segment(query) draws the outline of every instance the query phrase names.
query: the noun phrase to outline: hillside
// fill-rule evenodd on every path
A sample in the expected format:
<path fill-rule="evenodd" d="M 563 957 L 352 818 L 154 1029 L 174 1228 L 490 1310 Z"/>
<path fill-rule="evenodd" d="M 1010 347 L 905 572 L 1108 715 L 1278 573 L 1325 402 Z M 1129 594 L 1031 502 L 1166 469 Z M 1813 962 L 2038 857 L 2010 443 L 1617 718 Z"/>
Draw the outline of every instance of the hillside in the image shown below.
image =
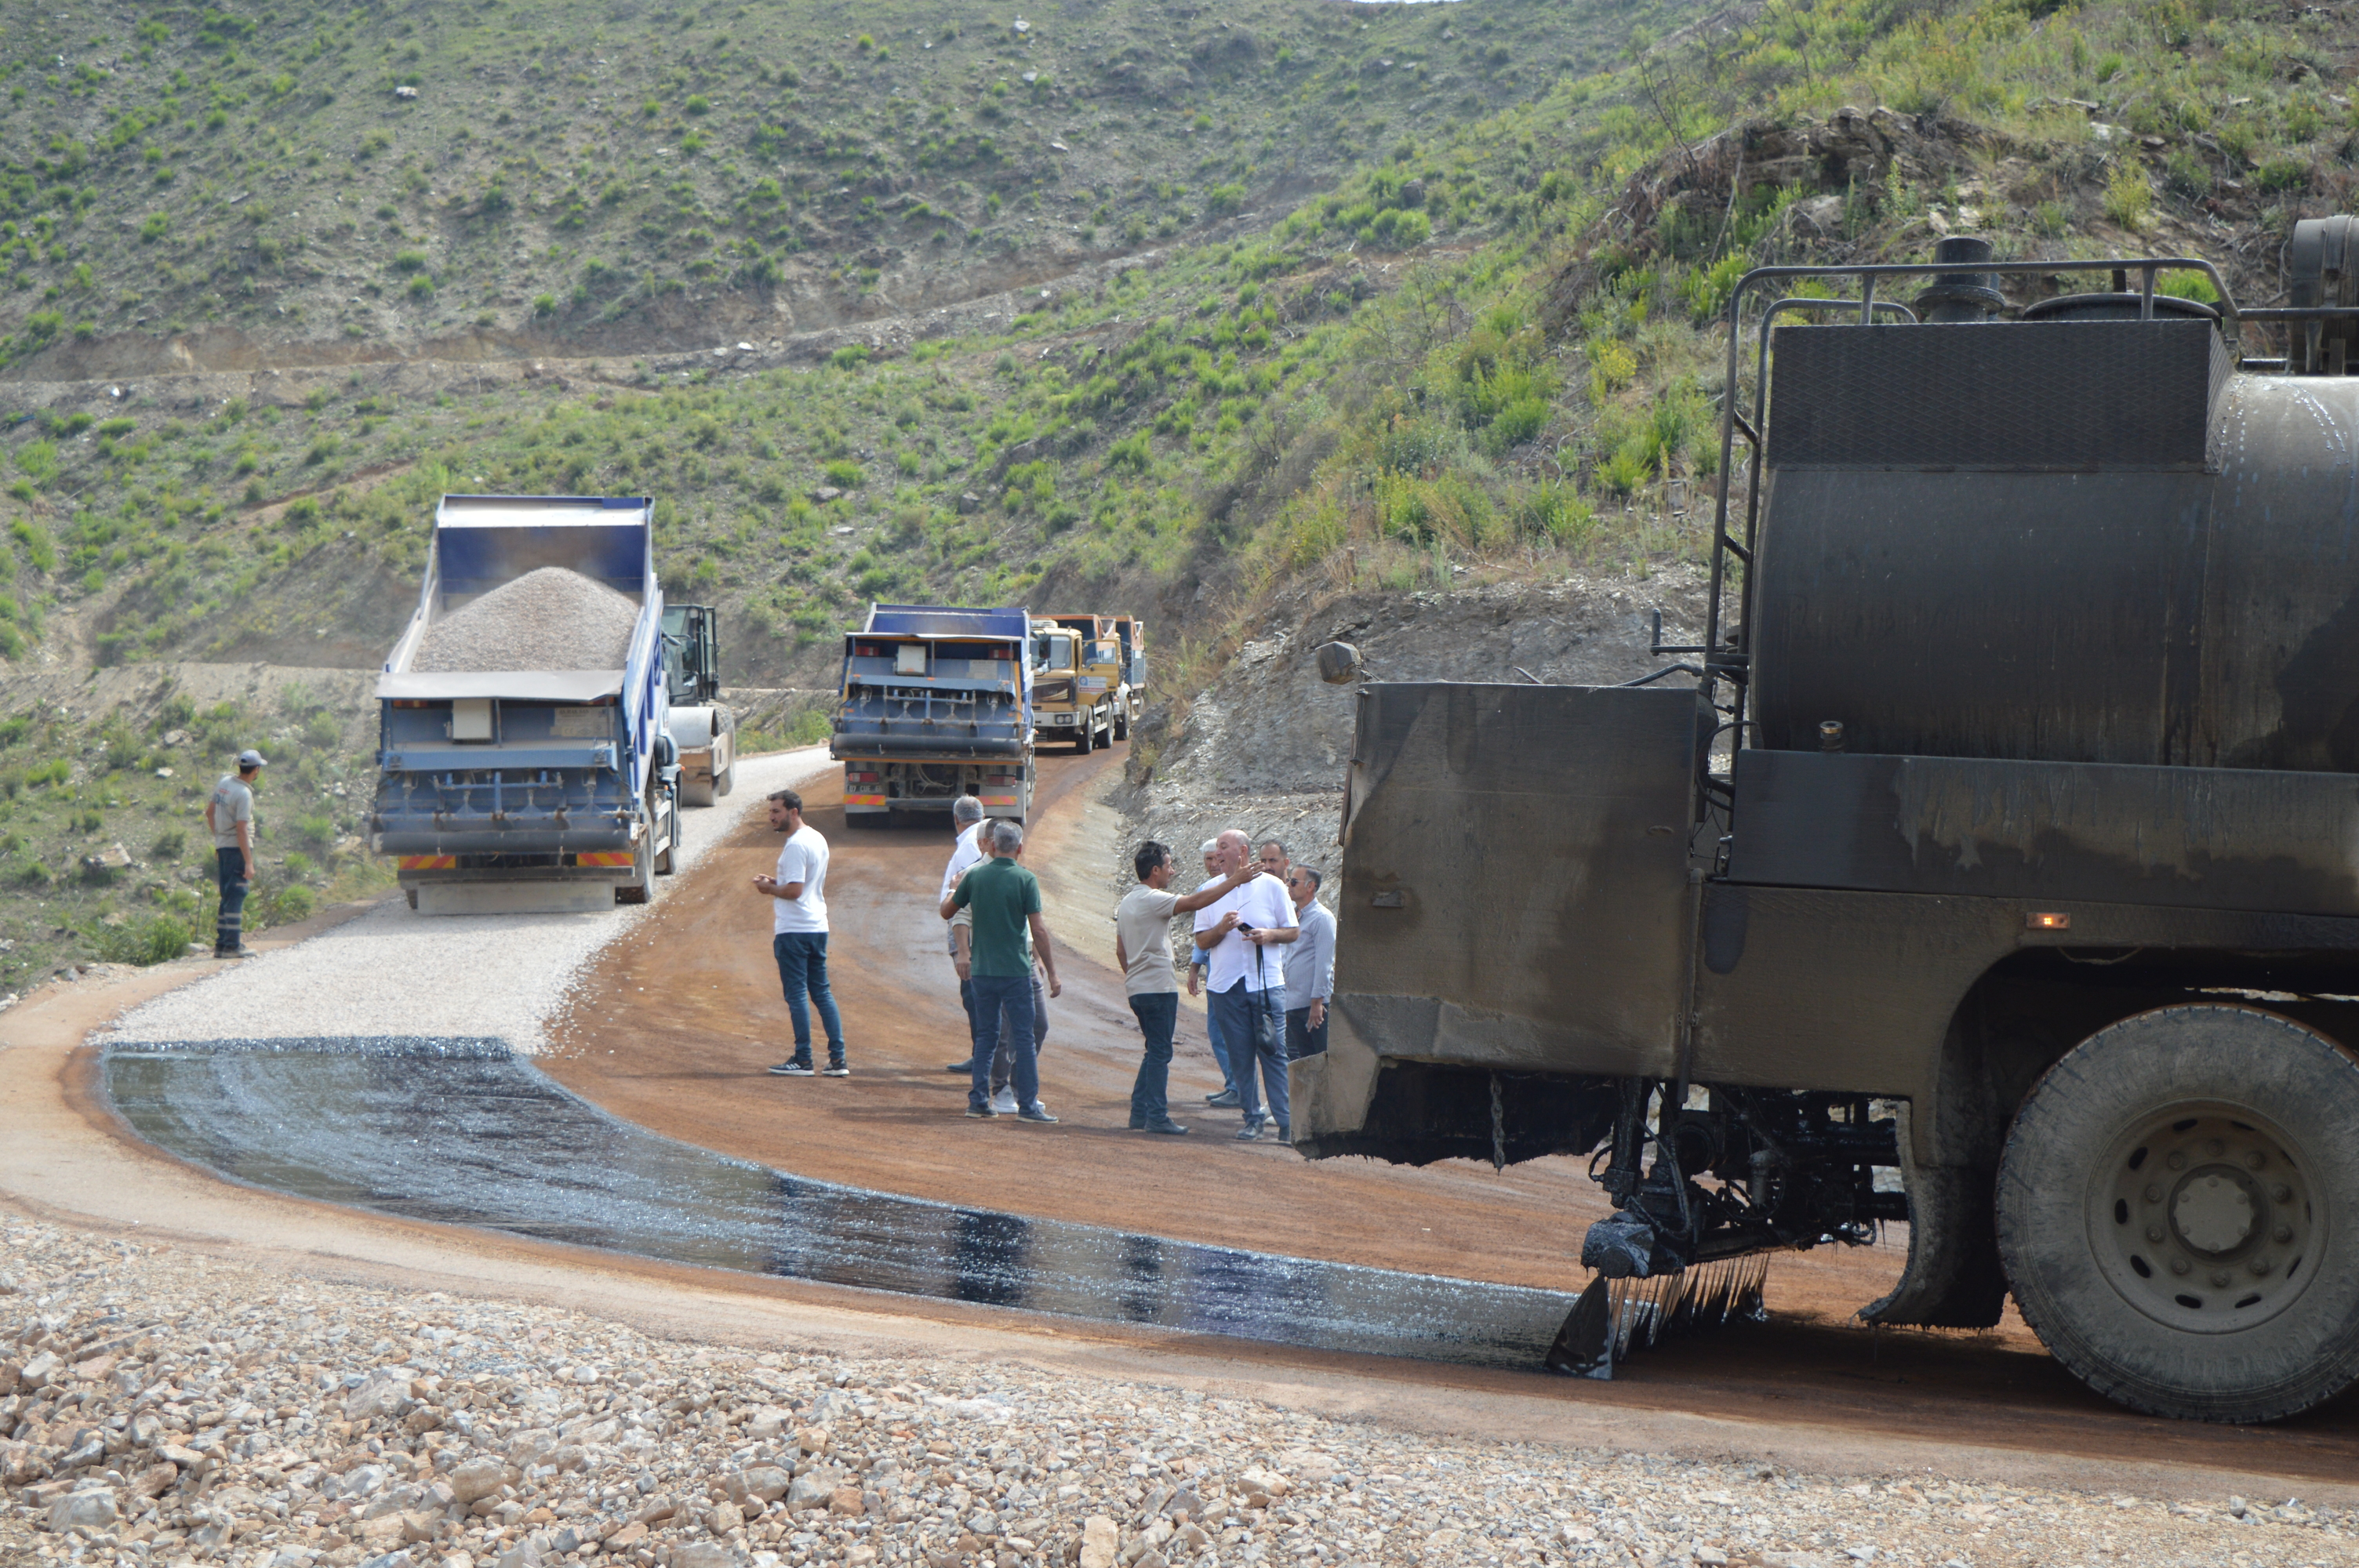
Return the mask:
<path fill-rule="evenodd" d="M 27 12 L 8 23 L 7 332 L 0 564 L 0 781 L 23 792 L 0 873 L 71 886 L 86 819 L 148 758 L 99 740 L 106 714 L 33 715 L 18 674 L 173 661 L 367 667 L 408 611 L 431 498 L 448 489 L 639 492 L 658 497 L 661 563 L 673 592 L 722 604 L 729 678 L 773 687 L 824 684 L 836 635 L 870 597 L 1121 605 L 1152 620 L 1167 710 L 1132 756 L 1143 778 L 1235 647 L 1317 619 L 1318 604 L 1499 579 L 1641 580 L 1698 555 L 1724 349 L 1719 309 L 1748 265 L 1810 259 L 1921 259 L 1943 232 L 1981 232 L 2012 257 L 2186 251 L 2216 258 L 2242 299 L 2274 298 L 2277 249 L 2296 216 L 2352 209 L 2354 25 L 2344 13 L 2176 1 L 1930 8 L 1886 0 L 1648 12 L 1505 0 L 1386 9 L 1274 0 L 1210 13 L 1106 6 L 933 27 L 921 7 L 665 15 L 504 5 L 358 14 L 157 12 L 144 37 Z M 28 934 L 0 984 L 90 943 L 91 903 Z"/>

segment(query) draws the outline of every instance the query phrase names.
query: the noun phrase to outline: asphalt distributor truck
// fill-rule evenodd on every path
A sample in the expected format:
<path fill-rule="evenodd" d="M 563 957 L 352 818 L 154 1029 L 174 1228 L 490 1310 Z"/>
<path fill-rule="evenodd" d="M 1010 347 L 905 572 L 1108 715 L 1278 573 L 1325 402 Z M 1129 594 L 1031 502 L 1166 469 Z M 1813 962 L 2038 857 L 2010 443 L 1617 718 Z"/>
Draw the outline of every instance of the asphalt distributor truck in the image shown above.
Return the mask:
<path fill-rule="evenodd" d="M 2290 306 L 2240 310 L 2210 265 L 2184 257 L 1997 264 L 1981 241 L 1947 240 L 1930 265 L 1756 269 L 1732 299 L 1710 623 L 1679 655 L 1693 685 L 1365 684 L 1347 789 L 1331 1048 L 1294 1065 L 1295 1141 L 1309 1156 L 1372 1155 L 1397 1162 L 1585 1155 L 1614 1206 L 1582 1248 L 1593 1273 L 1549 1360 L 1593 1375 L 1665 1328 L 1756 1311 L 1767 1256 L 1908 1227 L 1906 1272 L 1859 1315 L 1875 1325 L 1992 1326 L 2008 1293 L 2054 1356 L 2093 1388 L 2137 1411 L 2226 1422 L 2277 1419 L 2327 1400 L 2359 1378 L 2359 224 L 2341 217 L 2299 222 L 2286 254 Z M 2158 275 L 2207 274 L 2217 302 L 2170 297 Z M 1353 649 L 1320 650 L 1329 679 L 1364 677 Z M 1850 295 L 1839 302 L 1782 297 L 1805 276 Z M 2097 289 L 2008 305 L 2054 277 Z M 1730 515 L 1732 459 L 1751 477 Z M 2240 357 L 2265 334 L 2284 357 Z"/>

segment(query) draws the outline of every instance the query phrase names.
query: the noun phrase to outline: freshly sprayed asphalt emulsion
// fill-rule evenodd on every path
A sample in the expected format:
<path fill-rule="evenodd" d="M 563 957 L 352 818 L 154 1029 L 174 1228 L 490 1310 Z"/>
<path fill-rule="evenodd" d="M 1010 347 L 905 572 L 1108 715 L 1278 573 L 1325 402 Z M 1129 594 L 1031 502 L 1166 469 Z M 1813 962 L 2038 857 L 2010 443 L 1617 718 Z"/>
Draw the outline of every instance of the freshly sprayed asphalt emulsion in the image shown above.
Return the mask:
<path fill-rule="evenodd" d="M 865 1289 L 1343 1352 L 1407 1357 L 1466 1365 L 1536 1370 L 1573 1301 L 1561 1293 L 1238 1250 L 923 1201 L 797 1177 L 654 1135 L 571 1095 L 495 1039 L 378 1037 L 109 1045 L 102 1076 L 112 1104 L 140 1137 L 239 1184 L 418 1219 L 465 1225 L 646 1258 Z M 1030 1136 L 1026 1129 L 983 1129 L 977 1136 Z"/>

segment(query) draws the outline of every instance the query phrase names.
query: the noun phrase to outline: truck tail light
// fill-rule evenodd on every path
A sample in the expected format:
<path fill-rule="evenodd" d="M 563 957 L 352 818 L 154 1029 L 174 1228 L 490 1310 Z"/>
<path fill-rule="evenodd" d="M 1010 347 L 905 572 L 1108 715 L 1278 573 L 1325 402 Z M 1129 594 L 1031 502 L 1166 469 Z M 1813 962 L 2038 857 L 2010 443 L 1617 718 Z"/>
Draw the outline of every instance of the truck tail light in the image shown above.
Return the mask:
<path fill-rule="evenodd" d="M 874 772 L 847 772 L 847 781 L 857 783 L 872 783 L 876 781 L 880 775 Z"/>
<path fill-rule="evenodd" d="M 2064 930 L 2071 928 L 2071 917 L 2069 914 L 2051 912 L 2029 913 L 2027 917 L 2027 927 L 2035 930 Z"/>

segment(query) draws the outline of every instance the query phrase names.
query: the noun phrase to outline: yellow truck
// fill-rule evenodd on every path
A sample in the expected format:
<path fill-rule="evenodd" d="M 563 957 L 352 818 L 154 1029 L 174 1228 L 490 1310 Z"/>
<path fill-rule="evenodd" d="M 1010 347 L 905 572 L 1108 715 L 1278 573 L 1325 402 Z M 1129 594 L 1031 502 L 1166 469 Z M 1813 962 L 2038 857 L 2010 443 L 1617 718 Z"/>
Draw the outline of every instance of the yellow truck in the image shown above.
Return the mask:
<path fill-rule="evenodd" d="M 1119 643 L 1110 617 L 1087 615 L 1049 617 L 1034 622 L 1032 666 L 1036 737 L 1039 741 L 1070 741 L 1084 753 L 1127 733 L 1126 715 L 1117 730 L 1118 695 L 1122 671 Z"/>

